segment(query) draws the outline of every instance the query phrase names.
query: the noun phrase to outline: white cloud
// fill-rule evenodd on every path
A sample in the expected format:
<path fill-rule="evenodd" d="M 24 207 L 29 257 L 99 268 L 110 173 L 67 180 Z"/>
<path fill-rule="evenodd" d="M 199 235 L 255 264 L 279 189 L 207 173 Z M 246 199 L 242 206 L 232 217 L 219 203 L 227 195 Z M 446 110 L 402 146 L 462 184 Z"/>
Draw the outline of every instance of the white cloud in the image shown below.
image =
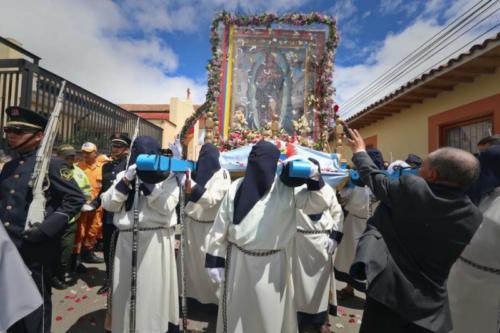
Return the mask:
<path fill-rule="evenodd" d="M 338 21 L 343 21 L 347 20 L 353 16 L 358 10 L 356 6 L 355 5 L 353 0 L 338 0 L 335 5 L 330 11 L 336 16 Z"/>
<path fill-rule="evenodd" d="M 417 10 L 419 6 L 419 2 L 415 1 L 392 0 L 381 0 L 380 6 L 379 10 L 382 15 L 400 13 L 404 13 L 408 15 L 414 14 Z"/>
<path fill-rule="evenodd" d="M 384 14 L 396 12 L 402 3 L 402 0 L 381 0 L 380 8 L 380 12 Z"/>
<path fill-rule="evenodd" d="M 172 8 L 173 1 L 157 0 L 127 0 L 122 3 L 121 9 L 126 16 L 131 19 L 135 25 L 146 32 L 161 31 L 165 31 L 169 32 L 176 31 L 180 31 L 191 32 L 197 29 L 196 20 L 199 14 L 192 5 L 192 2 L 186 2 L 176 8 Z"/>
<path fill-rule="evenodd" d="M 176 31 L 191 32 L 196 31 L 201 27 L 207 27 L 208 23 L 216 12 L 224 9 L 233 12 L 248 14 L 254 14 L 262 12 L 282 12 L 290 9 L 299 7 L 309 2 L 311 0 L 254 0 L 250 1 L 244 0 L 192 0 L 188 1 L 178 0 L 125 0 L 122 7 L 123 12 L 140 27 L 146 32 L 161 31 L 172 32 Z"/>
<path fill-rule="evenodd" d="M 446 4 L 446 0 L 428 0 L 425 5 L 424 12 L 422 13 L 427 14 L 436 14 L 440 12 Z"/>
<path fill-rule="evenodd" d="M 167 103 L 170 97 L 186 95 L 187 88 L 191 88 L 193 98 L 197 103 L 203 100 L 206 89 L 205 84 L 201 84 L 189 78 L 165 74 L 176 69 L 179 61 L 172 49 L 153 36 L 138 40 L 123 37 L 123 33 L 129 32 L 130 28 L 128 19 L 117 5 L 111 1 L 97 0 L 63 0 L 41 1 L 17 0 L 11 2 L 0 11 L 0 29 L 2 36 L 15 38 L 28 50 L 42 57 L 41 66 L 99 95 L 116 103 Z M 23 13 L 22 19 L 18 16 Z"/>
<path fill-rule="evenodd" d="M 42 57 L 41 66 L 105 98 L 117 103 L 167 103 L 170 97 L 186 95 L 187 88 L 191 88 L 193 100 L 197 103 L 203 102 L 206 89 L 205 77 L 200 80 L 171 74 L 177 69 L 180 60 L 173 50 L 159 37 L 162 32 L 194 32 L 201 28 L 208 29 L 209 22 L 215 12 L 222 9 L 233 10 L 250 14 L 260 11 L 287 10 L 304 4 L 311 0 L 257 0 L 253 1 L 237 0 L 194 0 L 190 1 L 176 0 L 126 0 L 118 4 L 110 0 L 53 0 L 47 1 L 17 0 L 1 6 L 0 17 L 0 29 L 2 36 L 15 38 L 28 50 Z M 23 13 L 23 17 L 19 20 L 19 13 Z"/>
<path fill-rule="evenodd" d="M 364 63 L 348 66 L 337 66 L 335 73 L 335 85 L 337 93 L 336 98 L 341 107 L 341 112 L 345 118 L 360 111 L 365 107 L 380 99 L 407 82 L 467 50 L 473 45 L 481 42 L 494 33 L 493 31 L 488 34 L 477 39 L 481 33 L 500 21 L 500 12 L 493 16 L 479 26 L 466 33 L 467 28 L 461 30 L 462 36 L 445 41 L 443 40 L 437 43 L 438 47 L 434 50 L 421 48 L 420 45 L 442 30 L 446 23 L 442 25 L 438 24 L 435 18 L 419 18 L 412 24 L 399 33 L 387 35 L 382 45 L 374 49 L 371 56 L 367 57 Z M 389 80 L 378 89 L 372 89 L 370 93 L 364 92 L 361 98 L 357 98 L 358 103 L 353 103 L 351 98 L 361 91 L 381 75 L 389 73 L 389 69 L 415 50 L 422 51 L 426 59 L 412 67 L 408 67 L 403 71 L 398 71 L 398 76 L 390 75 L 394 80 Z"/>

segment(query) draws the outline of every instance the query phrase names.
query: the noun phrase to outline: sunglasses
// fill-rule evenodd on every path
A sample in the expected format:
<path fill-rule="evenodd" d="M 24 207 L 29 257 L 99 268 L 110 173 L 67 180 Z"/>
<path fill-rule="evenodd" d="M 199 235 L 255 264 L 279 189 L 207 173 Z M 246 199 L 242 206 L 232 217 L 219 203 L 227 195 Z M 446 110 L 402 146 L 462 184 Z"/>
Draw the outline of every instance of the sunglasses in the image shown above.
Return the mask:
<path fill-rule="evenodd" d="M 10 133 L 14 134 L 19 135 L 30 133 L 35 133 L 36 131 L 24 129 L 19 128 L 5 127 L 7 128 L 3 128 L 4 133 L 8 134 Z"/>

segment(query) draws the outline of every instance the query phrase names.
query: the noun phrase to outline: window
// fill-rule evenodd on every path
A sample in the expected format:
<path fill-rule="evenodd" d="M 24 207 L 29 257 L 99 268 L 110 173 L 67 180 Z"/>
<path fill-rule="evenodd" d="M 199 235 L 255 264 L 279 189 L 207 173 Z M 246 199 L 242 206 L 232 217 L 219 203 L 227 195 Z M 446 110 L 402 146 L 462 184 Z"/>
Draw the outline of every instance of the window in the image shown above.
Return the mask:
<path fill-rule="evenodd" d="M 448 146 L 463 149 L 473 153 L 478 153 L 477 142 L 483 138 L 492 134 L 493 121 L 491 117 L 487 117 L 468 121 L 447 126 L 442 128 L 441 142 L 441 146 Z"/>

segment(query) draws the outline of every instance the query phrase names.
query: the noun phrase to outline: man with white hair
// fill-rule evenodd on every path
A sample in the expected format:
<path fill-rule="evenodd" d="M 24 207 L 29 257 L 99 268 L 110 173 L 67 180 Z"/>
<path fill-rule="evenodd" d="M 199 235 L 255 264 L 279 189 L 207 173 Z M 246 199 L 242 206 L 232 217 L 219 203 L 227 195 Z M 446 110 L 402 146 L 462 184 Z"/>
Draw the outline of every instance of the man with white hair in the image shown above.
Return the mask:
<path fill-rule="evenodd" d="M 464 193 L 479 176 L 479 163 L 473 155 L 463 150 L 448 147 L 435 150 L 424 161 L 419 176 L 405 175 L 396 180 L 392 180 L 377 168 L 366 153 L 364 140 L 356 130 L 349 130 L 352 138 L 347 141 L 353 153 L 353 160 L 363 181 L 381 202 L 376 210 L 358 244 L 356 257 L 350 271 L 355 279 L 367 279 L 367 296 L 360 333 L 381 332 L 433 332 L 444 333 L 452 329 L 446 283 L 451 268 L 473 236 L 482 219 L 480 212 Z"/>

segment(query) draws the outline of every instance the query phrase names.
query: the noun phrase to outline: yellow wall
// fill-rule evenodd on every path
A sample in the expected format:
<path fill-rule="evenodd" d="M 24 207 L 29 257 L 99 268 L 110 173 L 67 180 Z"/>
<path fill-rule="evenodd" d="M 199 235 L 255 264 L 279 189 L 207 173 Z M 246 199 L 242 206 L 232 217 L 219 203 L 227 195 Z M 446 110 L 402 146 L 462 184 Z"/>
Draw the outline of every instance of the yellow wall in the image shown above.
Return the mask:
<path fill-rule="evenodd" d="M 168 148 L 169 144 L 173 143 L 175 139 L 175 135 L 176 127 L 171 123 L 165 120 L 151 119 L 146 119 L 150 122 L 162 128 L 163 130 L 163 135 L 161 144 L 164 149 Z"/>
<path fill-rule="evenodd" d="M 5 45 L 0 43 L 0 59 L 23 59 L 22 54 L 12 49 Z M 0 82 L 0 105 L 4 105 L 8 106 L 13 105 L 19 105 L 20 97 L 20 93 L 18 94 L 18 98 L 16 100 L 14 94 L 11 94 L 11 99 L 8 99 L 8 95 L 4 96 L 3 95 L 4 86 L 3 88 L 4 81 L 3 78 Z M 18 91 L 20 92 L 21 88 L 21 76 L 19 76 L 19 80 L 16 80 L 15 76 L 11 76 L 12 82 L 7 79 L 6 83 L 7 87 L 11 84 L 13 88 L 17 83 L 18 87 Z M 6 38 L 10 41 L 21 47 L 23 45 L 16 40 L 11 38 Z M 12 68 L 12 70 L 18 70 L 18 68 Z M 8 70 L 8 68 L 3 68 L 4 71 Z"/>
<path fill-rule="evenodd" d="M 22 54 L 17 51 L 12 49 L 9 47 L 5 45 L 0 43 L 0 59 L 21 59 L 23 58 Z M 20 43 L 16 40 L 12 38 L 8 38 L 6 39 L 22 48 L 22 44 Z"/>
<path fill-rule="evenodd" d="M 409 152 L 424 157 L 428 155 L 428 118 L 433 115 L 444 112 L 459 106 L 469 103 L 500 93 L 500 70 L 497 70 L 493 75 L 484 75 L 477 77 L 472 83 L 463 83 L 458 85 L 451 91 L 441 93 L 436 97 L 431 99 L 427 99 L 421 104 L 416 104 L 392 116 L 379 121 L 360 130 L 361 135 L 366 138 L 375 135 L 377 136 L 377 147 L 383 154 L 385 159 L 390 161 L 392 152 L 392 160 L 405 159 Z M 349 162 L 352 156 L 349 149 L 345 148 L 345 157 Z"/>
<path fill-rule="evenodd" d="M 164 128 L 164 147 L 168 147 L 168 144 L 173 143 L 175 139 L 180 133 L 184 125 L 186 119 L 191 116 L 194 111 L 192 102 L 190 99 L 182 100 L 176 97 L 170 99 L 170 114 L 169 119 L 177 126 L 175 127 L 167 122 L 167 126 L 162 128 Z M 201 147 L 198 144 L 198 126 L 195 126 L 193 138 L 188 145 L 188 159 L 197 160 L 199 151 Z"/>

